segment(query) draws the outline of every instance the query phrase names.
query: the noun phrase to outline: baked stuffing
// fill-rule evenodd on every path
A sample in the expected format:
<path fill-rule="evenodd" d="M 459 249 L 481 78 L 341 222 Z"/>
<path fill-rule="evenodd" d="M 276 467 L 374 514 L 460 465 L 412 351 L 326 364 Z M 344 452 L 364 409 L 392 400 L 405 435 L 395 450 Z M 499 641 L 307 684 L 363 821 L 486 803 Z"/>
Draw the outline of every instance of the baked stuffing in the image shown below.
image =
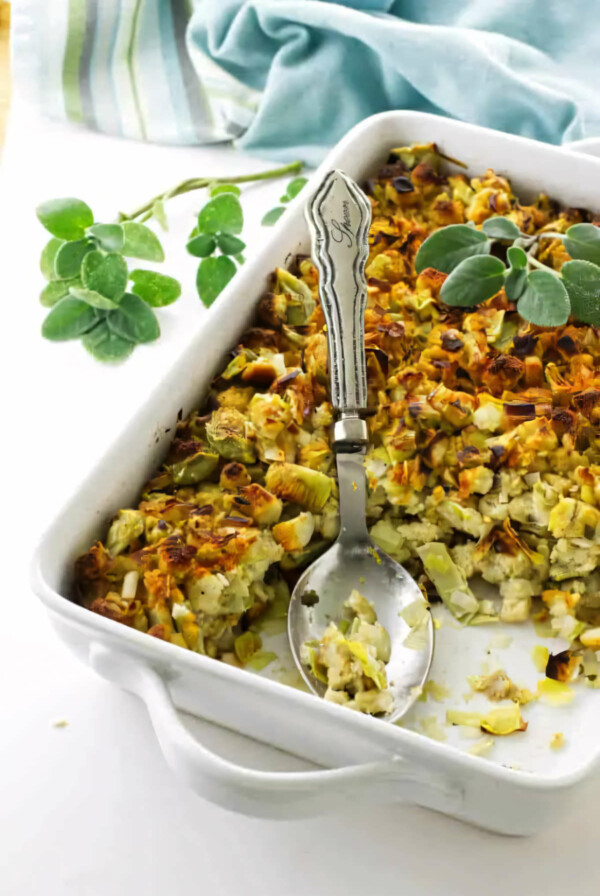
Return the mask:
<path fill-rule="evenodd" d="M 538 328 L 521 319 L 503 291 L 474 309 L 444 306 L 439 296 L 446 275 L 430 268 L 416 276 L 414 262 L 419 246 L 432 231 L 447 224 L 471 222 L 477 228 L 491 215 L 505 215 L 525 233 L 563 232 L 573 223 L 595 220 L 585 211 L 560 207 L 544 194 L 527 203 L 515 195 L 508 180 L 490 170 L 472 179 L 448 166 L 433 144 L 396 151 L 365 187 L 372 205 L 366 322 L 370 446 L 365 462 L 369 491 L 367 511 L 372 538 L 416 577 L 430 601 L 441 599 L 461 623 L 522 622 L 530 618 L 571 642 L 573 652 L 600 648 L 600 341 L 597 328 L 572 322 L 557 328 Z M 323 552 L 338 534 L 338 498 L 330 436 L 333 411 L 329 399 L 325 323 L 318 297 L 317 271 L 309 257 L 299 257 L 292 271 L 276 270 L 270 291 L 259 301 L 255 320 L 225 361 L 201 407 L 180 423 L 163 464 L 146 486 L 136 507 L 119 510 L 104 538 L 76 561 L 75 599 L 94 612 L 190 650 L 243 666 L 260 650 L 259 622 L 275 610 L 283 614 L 297 572 Z M 543 239 L 537 258 L 558 270 L 569 257 L 561 240 Z M 499 600 L 479 599 L 475 585 L 481 579 L 499 588 Z"/>

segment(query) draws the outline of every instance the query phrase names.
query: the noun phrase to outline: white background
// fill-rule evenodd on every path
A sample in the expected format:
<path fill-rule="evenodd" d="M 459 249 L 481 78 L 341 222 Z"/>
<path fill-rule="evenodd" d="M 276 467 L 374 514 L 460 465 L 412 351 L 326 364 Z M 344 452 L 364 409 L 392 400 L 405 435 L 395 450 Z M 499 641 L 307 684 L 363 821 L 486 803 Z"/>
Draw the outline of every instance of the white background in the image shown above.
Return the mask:
<path fill-rule="evenodd" d="M 98 218 L 107 220 L 187 176 L 257 171 L 263 165 L 224 148 L 176 149 L 121 142 L 45 121 L 16 104 L 0 172 L 0 374 L 3 429 L 0 495 L 2 582 L 0 641 L 0 894 L 9 896 L 116 896 L 177 894 L 318 896 L 354 893 L 448 896 L 484 892 L 489 896 L 511 893 L 591 896 L 599 892 L 598 833 L 600 776 L 594 777 L 567 817 L 551 819 L 548 830 L 534 839 L 510 839 L 487 834 L 424 810 L 401 806 L 302 823 L 261 821 L 232 815 L 203 801 L 183 787 L 165 765 L 143 706 L 78 664 L 58 642 L 28 584 L 28 561 L 38 536 L 60 504 L 103 451 L 202 322 L 202 309 L 193 287 L 195 263 L 182 248 L 202 199 L 191 196 L 173 201 L 165 270 L 184 282 L 184 297 L 160 313 L 163 335 L 156 345 L 138 348 L 124 365 L 110 368 L 93 361 L 78 343 L 57 345 L 43 341 L 38 331 L 45 312 L 36 300 L 42 285 L 37 259 L 45 238 L 33 212 L 40 200 L 61 195 L 78 195 L 92 205 Z M 198 721 L 196 732 L 229 756 L 268 768 L 303 768 L 302 763 Z M 246 238 L 250 248 L 269 233 L 257 224 L 283 190 L 281 183 L 245 190 Z M 53 721 L 65 718 L 67 728 L 53 728 Z"/>

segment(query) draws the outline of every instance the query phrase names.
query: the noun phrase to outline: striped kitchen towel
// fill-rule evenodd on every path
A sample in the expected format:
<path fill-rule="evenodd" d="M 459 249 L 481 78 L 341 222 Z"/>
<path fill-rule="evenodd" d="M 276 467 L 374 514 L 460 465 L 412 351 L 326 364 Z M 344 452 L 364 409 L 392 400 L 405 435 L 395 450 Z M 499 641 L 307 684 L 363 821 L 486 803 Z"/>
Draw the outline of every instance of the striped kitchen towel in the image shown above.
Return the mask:
<path fill-rule="evenodd" d="M 71 120 L 114 135 L 165 143 L 190 144 L 230 140 L 245 132 L 255 113 L 260 93 L 247 86 L 212 61 L 209 55 L 185 39 L 193 9 L 192 0 L 21 0 L 14 0 L 12 19 L 13 67 L 16 85 L 51 117 Z"/>
<path fill-rule="evenodd" d="M 600 101 L 597 85 L 600 26 L 596 3 L 585 0 L 405 0 L 13 0 L 14 69 L 17 87 L 28 86 L 41 108 L 56 117 L 66 118 L 112 134 L 171 143 L 199 143 L 233 139 L 242 148 L 283 160 L 300 157 L 313 164 L 354 124 L 371 113 L 393 109 L 413 109 L 437 113 L 558 144 L 600 133 Z"/>

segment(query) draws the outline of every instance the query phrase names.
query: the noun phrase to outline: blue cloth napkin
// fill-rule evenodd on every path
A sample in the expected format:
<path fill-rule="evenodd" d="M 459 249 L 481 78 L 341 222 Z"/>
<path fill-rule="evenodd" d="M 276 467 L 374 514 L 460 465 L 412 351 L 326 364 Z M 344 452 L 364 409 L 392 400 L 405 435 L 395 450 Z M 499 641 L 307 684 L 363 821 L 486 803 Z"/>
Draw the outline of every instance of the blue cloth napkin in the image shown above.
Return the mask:
<path fill-rule="evenodd" d="M 234 139 L 241 148 L 284 160 L 299 157 L 313 164 L 358 121 L 375 112 L 394 109 L 413 109 L 437 113 L 558 144 L 585 136 L 600 135 L 600 94 L 598 90 L 600 27 L 597 5 L 589 0 L 283 0 L 83 0 L 24 0 L 15 11 L 15 64 L 36 91 L 38 102 L 50 112 L 113 133 L 159 141 L 187 143 Z"/>

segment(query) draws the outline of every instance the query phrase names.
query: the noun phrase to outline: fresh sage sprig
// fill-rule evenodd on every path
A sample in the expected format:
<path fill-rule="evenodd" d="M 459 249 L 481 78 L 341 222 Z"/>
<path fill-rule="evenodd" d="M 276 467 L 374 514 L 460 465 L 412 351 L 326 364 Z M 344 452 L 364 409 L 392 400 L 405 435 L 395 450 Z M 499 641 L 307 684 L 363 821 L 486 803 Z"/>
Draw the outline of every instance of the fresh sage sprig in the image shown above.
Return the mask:
<path fill-rule="evenodd" d="M 164 261 L 164 252 L 156 234 L 143 224 L 131 221 L 107 224 L 95 222 L 92 210 L 84 201 L 74 198 L 62 198 L 45 202 L 37 208 L 37 217 L 52 236 L 41 253 L 40 268 L 48 282 L 40 296 L 41 304 L 51 308 L 42 325 L 42 335 L 53 342 L 82 338 L 83 346 L 100 361 L 119 361 L 129 356 L 136 345 L 153 341 L 160 335 L 160 327 L 153 308 L 169 305 L 179 297 L 181 290 L 179 282 L 173 278 L 150 270 L 141 269 L 129 270 L 126 257 L 158 262 Z"/>
<path fill-rule="evenodd" d="M 281 205 L 275 207 L 268 211 L 263 217 L 261 222 L 263 226 L 273 226 L 279 219 L 285 210 L 285 205 L 297 196 L 307 182 L 307 179 L 303 177 L 296 177 L 288 183 L 287 187 L 284 193 L 280 198 Z"/>
<path fill-rule="evenodd" d="M 429 266 L 448 275 L 440 292 L 441 300 L 450 306 L 472 307 L 492 297 L 504 286 L 508 300 L 516 302 L 519 314 L 526 320 L 538 326 L 559 326 L 565 324 L 571 314 L 576 320 L 596 326 L 600 325 L 600 228 L 590 223 L 574 224 L 563 233 L 545 231 L 534 236 L 523 233 L 514 222 L 504 216 L 493 216 L 484 222 L 480 230 L 471 224 L 450 225 L 434 232 L 421 245 L 416 258 L 417 274 Z M 541 240 L 546 238 L 563 240 L 566 250 L 572 259 L 564 264 L 559 272 L 541 262 L 536 256 Z M 499 244 L 506 257 L 506 262 L 490 253 L 493 244 Z"/>

